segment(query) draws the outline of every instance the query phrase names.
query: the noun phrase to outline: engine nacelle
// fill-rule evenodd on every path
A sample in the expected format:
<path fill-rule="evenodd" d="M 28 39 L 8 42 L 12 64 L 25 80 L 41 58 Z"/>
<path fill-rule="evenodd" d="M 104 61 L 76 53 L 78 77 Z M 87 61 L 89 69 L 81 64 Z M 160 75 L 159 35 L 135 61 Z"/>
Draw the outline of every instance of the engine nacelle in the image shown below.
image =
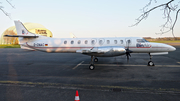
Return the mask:
<path fill-rule="evenodd" d="M 119 46 L 110 46 L 106 47 L 96 47 L 89 51 L 90 52 L 86 54 L 89 55 L 91 55 L 99 57 L 106 57 L 117 56 L 124 55 L 126 52 L 125 47 Z"/>

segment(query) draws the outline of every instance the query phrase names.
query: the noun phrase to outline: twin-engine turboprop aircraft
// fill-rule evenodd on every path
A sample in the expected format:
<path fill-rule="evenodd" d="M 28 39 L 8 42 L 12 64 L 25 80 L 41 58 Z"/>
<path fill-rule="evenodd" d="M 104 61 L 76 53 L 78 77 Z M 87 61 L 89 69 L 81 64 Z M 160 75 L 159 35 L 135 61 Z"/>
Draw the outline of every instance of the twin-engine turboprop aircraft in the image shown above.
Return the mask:
<path fill-rule="evenodd" d="M 150 56 L 150 60 L 148 63 L 149 66 L 154 66 L 154 64 L 151 60 L 151 55 L 156 54 L 168 54 L 168 52 L 177 50 L 173 47 L 172 46 L 160 43 L 155 43 L 149 42 L 144 39 L 140 37 L 128 37 L 98 38 L 51 38 L 39 35 L 29 32 L 28 31 L 20 21 L 14 21 L 15 23 L 16 28 L 17 32 L 17 35 L 4 35 L 7 37 L 19 37 L 19 45 L 20 43 L 22 49 L 36 50 L 51 53 L 57 52 L 58 53 L 79 53 L 92 56 L 91 57 L 91 61 L 89 67 L 90 70 L 93 70 L 95 68 L 94 63 L 98 61 L 98 57 L 110 57 L 117 56 L 126 55 L 128 60 L 129 60 L 130 53 L 148 53 Z"/>

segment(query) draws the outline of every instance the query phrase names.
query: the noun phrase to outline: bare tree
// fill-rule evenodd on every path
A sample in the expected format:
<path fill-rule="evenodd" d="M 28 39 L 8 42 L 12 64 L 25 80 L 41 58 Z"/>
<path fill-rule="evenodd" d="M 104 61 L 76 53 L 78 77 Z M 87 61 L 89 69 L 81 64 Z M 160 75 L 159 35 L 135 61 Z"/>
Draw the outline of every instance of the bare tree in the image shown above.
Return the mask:
<path fill-rule="evenodd" d="M 10 14 L 8 13 L 4 10 L 4 6 L 1 6 L 2 4 L 2 2 L 0 2 L 0 10 L 7 16 L 10 18 Z M 15 9 L 15 8 L 11 3 L 9 0 L 6 0 L 6 1 L 11 7 Z"/>
<path fill-rule="evenodd" d="M 161 9 L 163 12 L 163 18 L 166 19 L 165 23 L 162 25 L 161 26 L 160 33 L 155 33 L 158 34 L 163 34 L 171 31 L 173 36 L 175 37 L 174 33 L 173 30 L 174 32 L 174 27 L 176 24 L 178 17 L 179 11 L 180 13 L 180 8 L 178 6 L 180 2 L 179 0 L 177 4 L 173 4 L 173 2 L 176 0 L 170 0 L 167 2 L 156 6 L 149 9 L 149 8 L 153 1 L 156 3 L 158 2 L 155 0 L 151 1 L 153 0 L 150 0 L 148 4 L 144 7 L 143 6 L 142 13 L 136 20 L 136 23 L 131 26 L 135 26 L 138 25 L 141 21 L 146 19 L 150 13 L 151 12 L 154 10 L 159 8 L 162 7 L 162 9 Z M 176 13 L 175 17 L 172 21 L 172 16 L 171 14 L 172 12 Z M 167 30 L 164 29 L 169 29 Z"/>

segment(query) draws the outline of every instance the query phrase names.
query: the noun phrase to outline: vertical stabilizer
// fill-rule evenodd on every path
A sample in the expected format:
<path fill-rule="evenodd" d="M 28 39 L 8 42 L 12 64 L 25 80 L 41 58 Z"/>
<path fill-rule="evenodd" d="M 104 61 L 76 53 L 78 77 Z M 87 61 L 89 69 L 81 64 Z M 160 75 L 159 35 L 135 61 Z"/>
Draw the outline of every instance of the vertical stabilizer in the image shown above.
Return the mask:
<path fill-rule="evenodd" d="M 26 37 L 30 37 L 37 36 L 35 34 L 28 31 L 23 24 L 19 21 L 14 21 L 16 27 L 17 35 L 21 36 L 25 36 L 23 37 L 19 37 L 19 43 L 20 45 L 28 41 L 28 39 L 31 39 Z"/>
<path fill-rule="evenodd" d="M 29 36 L 37 36 L 35 34 L 28 31 L 23 24 L 19 21 L 14 21 L 16 28 L 17 33 L 18 35 Z"/>
<path fill-rule="evenodd" d="M 29 48 L 24 46 L 25 43 L 31 40 L 34 40 L 36 36 L 39 36 L 35 34 L 28 31 L 23 24 L 19 21 L 14 21 L 17 33 L 17 35 L 19 40 L 19 44 L 23 50 L 24 49 L 33 50 Z"/>

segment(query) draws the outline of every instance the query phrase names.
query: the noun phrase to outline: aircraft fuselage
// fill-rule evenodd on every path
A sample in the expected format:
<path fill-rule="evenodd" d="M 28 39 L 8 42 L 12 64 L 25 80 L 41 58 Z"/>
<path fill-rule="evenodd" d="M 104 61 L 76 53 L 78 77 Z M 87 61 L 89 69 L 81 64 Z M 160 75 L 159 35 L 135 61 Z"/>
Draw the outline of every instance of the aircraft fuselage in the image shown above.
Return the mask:
<path fill-rule="evenodd" d="M 58 52 L 62 53 L 62 52 L 66 53 L 68 52 L 75 53 L 79 50 L 91 50 L 96 47 L 104 47 L 104 49 L 107 48 L 120 47 L 118 48 L 126 49 L 128 46 L 130 51 L 131 50 L 134 53 L 146 53 L 161 52 L 165 52 L 174 51 L 175 49 L 175 48 L 169 45 L 160 43 L 156 43 L 148 42 L 142 38 L 140 37 L 117 37 L 115 38 L 48 38 L 35 40 L 27 42 L 25 43 L 27 44 L 23 44 L 24 46 L 37 50 L 47 52 Z"/>

